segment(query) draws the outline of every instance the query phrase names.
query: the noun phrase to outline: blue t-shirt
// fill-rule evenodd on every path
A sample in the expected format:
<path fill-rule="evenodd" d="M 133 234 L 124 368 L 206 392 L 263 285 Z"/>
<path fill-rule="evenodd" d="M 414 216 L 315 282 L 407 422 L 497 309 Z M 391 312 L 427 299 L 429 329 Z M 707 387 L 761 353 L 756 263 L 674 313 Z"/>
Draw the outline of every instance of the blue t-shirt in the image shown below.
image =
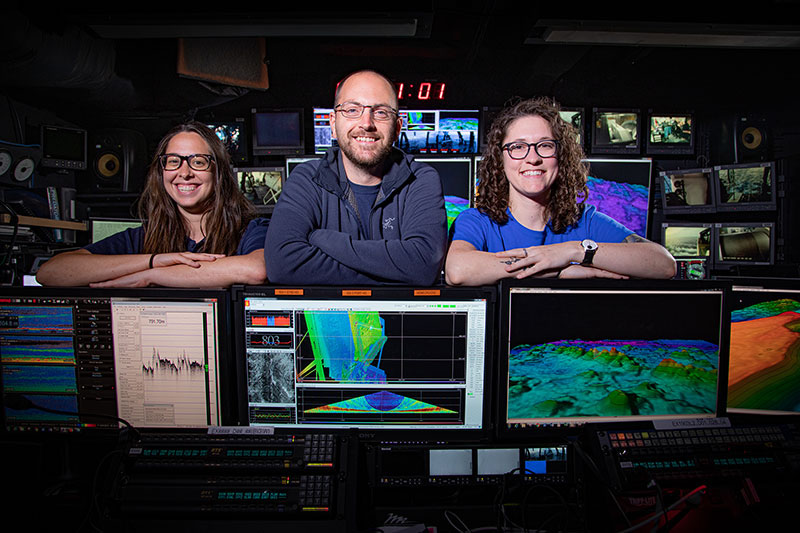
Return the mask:
<path fill-rule="evenodd" d="M 136 228 L 129 228 L 83 248 L 94 254 L 107 255 L 121 255 L 142 253 L 144 231 L 141 226 Z M 256 218 L 249 223 L 237 247 L 236 255 L 244 255 L 259 249 L 264 249 L 269 220 L 262 218 Z M 203 242 L 196 242 L 187 237 L 185 252 L 195 252 Z"/>
<path fill-rule="evenodd" d="M 621 242 L 634 232 L 604 214 L 597 212 L 594 206 L 586 204 L 582 217 L 562 233 L 555 233 L 547 226 L 544 231 L 530 230 L 518 222 L 508 210 L 509 219 L 507 223 L 501 226 L 492 221 L 489 216 L 474 208 L 463 211 L 453 223 L 453 241 L 462 240 L 471 243 L 477 250 L 495 253 L 518 248 L 551 244 L 587 239 L 591 239 L 597 242 Z"/>

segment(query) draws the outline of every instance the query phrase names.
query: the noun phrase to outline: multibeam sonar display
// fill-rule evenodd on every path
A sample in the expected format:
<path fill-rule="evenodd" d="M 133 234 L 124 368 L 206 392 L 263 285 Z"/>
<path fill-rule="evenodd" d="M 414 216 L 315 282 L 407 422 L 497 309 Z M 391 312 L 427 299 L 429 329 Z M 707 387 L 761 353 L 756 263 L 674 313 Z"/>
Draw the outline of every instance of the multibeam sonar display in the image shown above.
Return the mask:
<path fill-rule="evenodd" d="M 768 290 L 755 288 L 733 287 L 734 302 L 731 317 L 730 361 L 727 404 L 730 410 L 739 411 L 790 413 L 800 412 L 800 300 L 800 290 Z"/>
<path fill-rule="evenodd" d="M 75 360 L 75 355 L 72 337 L 60 336 L 33 336 L 1 335 L 0 340 L 0 357 L 4 364 L 17 363 L 73 364 Z"/>
<path fill-rule="evenodd" d="M 568 291 L 526 292 L 512 289 L 510 304 L 510 327 L 508 353 L 507 424 L 578 423 L 602 417 L 633 419 L 663 417 L 712 416 L 716 413 L 721 323 L 722 291 L 660 292 Z M 548 310 L 569 309 L 569 317 Z"/>
<path fill-rule="evenodd" d="M 0 333 L 7 334 L 17 333 L 24 334 L 32 334 L 36 333 L 45 335 L 60 334 L 71 335 L 74 329 L 72 309 L 69 307 L 53 306 L 1 305 L 0 310 Z"/>
<path fill-rule="evenodd" d="M 245 300 L 247 380 L 249 422 L 253 425 L 269 422 L 293 425 L 403 428 L 421 427 L 454 428 L 477 428 L 481 427 L 486 301 L 376 301 L 280 300 L 252 297 Z"/>

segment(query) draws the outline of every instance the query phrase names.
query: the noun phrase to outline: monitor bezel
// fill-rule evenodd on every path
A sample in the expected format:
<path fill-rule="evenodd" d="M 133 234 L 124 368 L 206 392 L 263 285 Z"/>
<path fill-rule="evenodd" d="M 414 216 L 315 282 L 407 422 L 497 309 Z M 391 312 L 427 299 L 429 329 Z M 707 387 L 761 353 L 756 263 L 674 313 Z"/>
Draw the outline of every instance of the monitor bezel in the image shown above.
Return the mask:
<path fill-rule="evenodd" d="M 713 168 L 712 167 L 702 168 L 671 170 L 663 171 L 659 172 L 662 209 L 665 215 L 698 214 L 703 213 L 715 213 L 717 210 L 717 197 L 716 176 Z M 667 205 L 667 197 L 665 184 L 665 180 L 670 176 L 677 176 L 702 173 L 707 178 L 709 203 L 704 205 L 671 206 Z"/>
<path fill-rule="evenodd" d="M 778 178 L 776 172 L 777 168 L 774 161 L 762 162 L 744 163 L 728 165 L 720 165 L 714 166 L 714 179 L 717 211 L 724 212 L 773 211 L 777 209 L 777 196 Z M 770 199 L 766 201 L 742 203 L 727 203 L 723 201 L 721 187 L 720 172 L 724 170 L 744 168 L 758 168 L 770 167 L 771 180 L 772 182 Z"/>
<path fill-rule="evenodd" d="M 406 108 L 404 107 L 399 110 L 398 118 L 402 118 L 403 113 L 407 115 L 409 112 L 436 113 L 437 129 L 439 126 L 441 118 L 441 113 L 455 113 L 462 112 L 475 114 L 478 121 L 478 127 L 475 133 L 475 146 L 474 151 L 439 151 L 442 149 L 436 149 L 436 151 L 425 151 L 407 150 L 401 146 L 400 140 L 404 131 L 415 131 L 407 129 L 407 122 L 403 121 L 399 136 L 394 145 L 405 153 L 425 157 L 437 156 L 456 157 L 468 157 L 481 153 L 481 145 L 480 136 L 482 129 L 483 118 L 482 110 L 478 108 L 470 109 L 463 109 L 433 108 L 429 109 L 413 108 Z M 450 131 L 446 130 L 436 129 L 430 131 Z"/>
<path fill-rule="evenodd" d="M 777 241 L 775 233 L 777 225 L 773 222 L 729 222 L 719 223 L 714 223 L 714 266 L 718 269 L 725 269 L 729 267 L 740 266 L 770 266 L 775 264 L 776 246 Z M 748 227 L 753 228 L 766 227 L 770 228 L 770 257 L 768 261 L 724 260 L 721 255 L 721 229 L 727 227 Z"/>
<path fill-rule="evenodd" d="M 584 157 L 581 161 L 589 165 L 588 178 L 589 176 L 607 181 L 613 181 L 620 183 L 631 184 L 631 181 L 617 180 L 609 180 L 593 175 L 592 168 L 592 163 L 627 164 L 637 164 L 648 165 L 647 191 L 647 209 L 644 210 L 645 218 L 645 234 L 640 236 L 646 238 L 650 233 L 652 221 L 651 211 L 650 207 L 653 201 L 653 159 L 648 157 L 622 158 L 592 157 Z M 589 197 L 587 202 L 598 207 Z M 635 231 L 633 227 L 628 229 Z"/>
<path fill-rule="evenodd" d="M 642 125 L 643 114 L 640 109 L 632 108 L 592 108 L 592 127 L 590 128 L 591 142 L 591 146 L 590 151 L 592 155 L 597 154 L 626 154 L 640 156 L 642 149 L 642 144 L 641 140 L 643 128 Z M 637 118 L 636 138 L 635 143 L 615 146 L 614 145 L 600 144 L 597 138 L 597 125 L 600 118 L 599 114 L 608 114 L 606 113 L 625 114 L 635 114 Z"/>
<path fill-rule="evenodd" d="M 250 160 L 250 143 L 253 141 L 249 133 L 248 126 L 246 119 L 241 117 L 218 120 L 204 120 L 203 123 L 213 131 L 214 127 L 223 126 L 227 127 L 234 126 L 240 128 L 241 152 L 238 157 L 229 151 L 229 153 L 233 166 L 244 164 Z"/>
<path fill-rule="evenodd" d="M 713 268 L 715 252 L 714 252 L 716 243 L 715 238 L 714 223 L 710 222 L 687 222 L 683 221 L 677 222 L 670 221 L 661 223 L 661 244 L 666 250 L 666 230 L 670 227 L 700 227 L 710 229 L 710 244 L 709 255 L 705 256 L 694 255 L 690 256 L 672 256 L 677 260 L 691 260 L 702 259 L 706 260 L 706 264 L 709 268 Z"/>
<path fill-rule="evenodd" d="M 234 175 L 237 180 L 237 186 L 241 189 L 241 183 L 238 183 L 239 179 L 239 173 L 242 172 L 258 171 L 267 172 L 279 172 L 281 177 L 281 194 L 282 192 L 287 178 L 285 165 L 259 165 L 257 166 L 248 166 L 234 167 L 233 169 Z M 248 200 L 255 209 L 258 214 L 270 215 L 274 210 L 277 200 L 274 204 L 262 205 L 256 204 L 248 199 Z"/>
<path fill-rule="evenodd" d="M 694 154 L 696 141 L 697 131 L 694 111 L 688 111 L 660 112 L 649 109 L 647 115 L 646 153 L 665 155 L 671 154 L 680 155 L 689 155 Z M 685 144 L 655 143 L 651 142 L 652 124 L 653 117 L 687 117 L 691 122 L 691 130 L 689 143 Z"/>
<path fill-rule="evenodd" d="M 416 299 L 433 301 L 451 299 L 469 300 L 486 299 L 486 324 L 484 354 L 484 393 L 482 411 L 482 429 L 455 428 L 451 429 L 394 429 L 353 426 L 299 427 L 269 426 L 281 431 L 302 431 L 314 433 L 342 433 L 357 432 L 361 440 L 374 442 L 399 441 L 487 441 L 493 433 L 493 400 L 492 395 L 493 377 L 494 330 L 497 295 L 496 287 L 485 287 L 457 288 L 444 286 L 430 287 L 348 287 L 314 286 L 279 287 L 233 286 L 232 293 L 234 347 L 237 363 L 238 410 L 239 416 L 238 425 L 249 426 L 247 387 L 247 360 L 246 356 L 244 302 L 246 297 L 284 298 L 294 300 L 314 299 L 347 300 L 369 299 L 380 300 Z"/>
<path fill-rule="evenodd" d="M 304 108 L 300 107 L 288 108 L 251 108 L 251 139 L 252 155 L 257 156 L 286 155 L 299 155 L 305 153 L 305 133 Z M 256 127 L 257 115 L 261 114 L 270 115 L 287 114 L 288 113 L 296 113 L 299 139 L 297 143 L 293 143 L 269 145 L 262 145 L 258 143 L 258 128 Z"/>
<path fill-rule="evenodd" d="M 577 113 L 580 115 L 581 127 L 577 129 L 578 137 L 577 141 L 580 147 L 586 147 L 586 130 L 587 126 L 586 115 L 586 110 L 582 107 L 576 107 L 562 106 L 559 111 L 559 116 L 565 123 L 566 121 L 561 114 L 566 112 L 573 113 Z"/>

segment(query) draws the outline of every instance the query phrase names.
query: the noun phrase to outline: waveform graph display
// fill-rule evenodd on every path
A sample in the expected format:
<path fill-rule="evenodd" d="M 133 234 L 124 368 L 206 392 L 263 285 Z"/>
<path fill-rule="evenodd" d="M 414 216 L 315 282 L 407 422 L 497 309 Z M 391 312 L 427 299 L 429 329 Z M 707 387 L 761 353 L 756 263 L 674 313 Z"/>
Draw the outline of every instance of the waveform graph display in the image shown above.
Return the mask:
<path fill-rule="evenodd" d="M 730 366 L 729 370 L 727 403 L 729 408 L 789 412 L 800 412 L 800 295 L 794 293 L 792 298 L 771 298 L 731 311 Z"/>
<path fill-rule="evenodd" d="M 294 356 L 292 350 L 247 350 L 248 400 L 250 404 L 293 404 L 295 400 L 295 379 Z"/>
<path fill-rule="evenodd" d="M 426 382 L 464 383 L 466 370 L 466 314 L 451 312 L 357 312 L 335 311 L 305 311 L 298 314 L 296 336 L 296 354 L 299 383 L 324 382 L 349 383 L 403 383 Z"/>
<path fill-rule="evenodd" d="M 2 369 L 3 383 L 3 391 L 8 392 L 55 394 L 77 394 L 77 387 L 75 366 L 49 365 L 3 365 Z"/>
<path fill-rule="evenodd" d="M 0 359 L 5 364 L 21 363 L 40 364 L 75 364 L 75 355 L 72 337 L 60 336 L 49 336 L 31 335 L 27 336 L 17 335 L 1 335 L 0 340 Z"/>
<path fill-rule="evenodd" d="M 713 414 L 716 409 L 719 345 L 707 341 L 690 339 L 624 340 L 596 340 L 566 339 L 535 345 L 519 345 L 512 348 L 509 356 L 508 420 L 626 416 L 669 416 Z"/>
<path fill-rule="evenodd" d="M 16 410 L 5 406 L 5 416 L 7 426 L 23 426 L 27 424 L 35 426 L 58 425 L 68 425 L 73 426 L 79 423 L 78 415 L 50 413 L 37 409 Z M 77 396 L 67 395 L 25 394 L 24 396 L 34 404 L 45 408 L 62 411 L 69 413 L 77 413 L 78 409 Z"/>
<path fill-rule="evenodd" d="M 74 333 L 74 321 L 71 307 L 56 306 L 0 305 L 0 333 L 15 334 L 70 335 Z"/>
<path fill-rule="evenodd" d="M 647 222 L 649 191 L 647 186 L 637 184 L 612 181 L 588 176 L 587 185 L 589 192 L 586 202 L 596 207 L 597 211 L 606 214 L 638 235 L 645 236 L 647 232 Z"/>
<path fill-rule="evenodd" d="M 216 364 L 217 351 L 213 304 L 208 302 L 167 302 L 139 303 L 112 302 L 114 347 L 119 409 L 120 416 L 143 427 L 199 427 L 211 425 L 218 420 L 217 399 L 219 395 Z"/>
<path fill-rule="evenodd" d="M 272 312 L 248 311 L 246 314 L 246 327 L 290 328 L 293 328 L 294 322 L 294 313 L 289 311 L 287 312 Z"/>
<path fill-rule="evenodd" d="M 299 423 L 348 424 L 462 424 L 464 416 L 464 389 L 435 387 L 423 388 L 350 388 L 304 387 L 298 389 L 297 417 Z"/>

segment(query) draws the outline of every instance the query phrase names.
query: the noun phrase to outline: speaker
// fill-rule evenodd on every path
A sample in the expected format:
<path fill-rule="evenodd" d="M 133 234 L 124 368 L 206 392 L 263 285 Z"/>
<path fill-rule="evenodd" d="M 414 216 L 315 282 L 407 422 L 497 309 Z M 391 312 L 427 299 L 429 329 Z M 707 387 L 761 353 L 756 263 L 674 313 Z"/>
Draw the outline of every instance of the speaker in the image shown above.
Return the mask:
<path fill-rule="evenodd" d="M 761 161 L 765 161 L 771 159 L 771 152 L 770 145 L 771 137 L 768 131 L 768 124 L 766 118 L 760 116 L 751 115 L 747 116 L 739 116 L 736 120 L 736 129 L 735 150 L 736 162 Z"/>
<path fill-rule="evenodd" d="M 112 192 L 117 193 L 140 192 L 147 171 L 146 150 L 146 141 L 144 135 L 135 130 L 113 129 L 98 130 L 90 135 L 89 152 L 91 164 L 90 181 L 87 187 L 80 187 L 88 192 Z"/>

